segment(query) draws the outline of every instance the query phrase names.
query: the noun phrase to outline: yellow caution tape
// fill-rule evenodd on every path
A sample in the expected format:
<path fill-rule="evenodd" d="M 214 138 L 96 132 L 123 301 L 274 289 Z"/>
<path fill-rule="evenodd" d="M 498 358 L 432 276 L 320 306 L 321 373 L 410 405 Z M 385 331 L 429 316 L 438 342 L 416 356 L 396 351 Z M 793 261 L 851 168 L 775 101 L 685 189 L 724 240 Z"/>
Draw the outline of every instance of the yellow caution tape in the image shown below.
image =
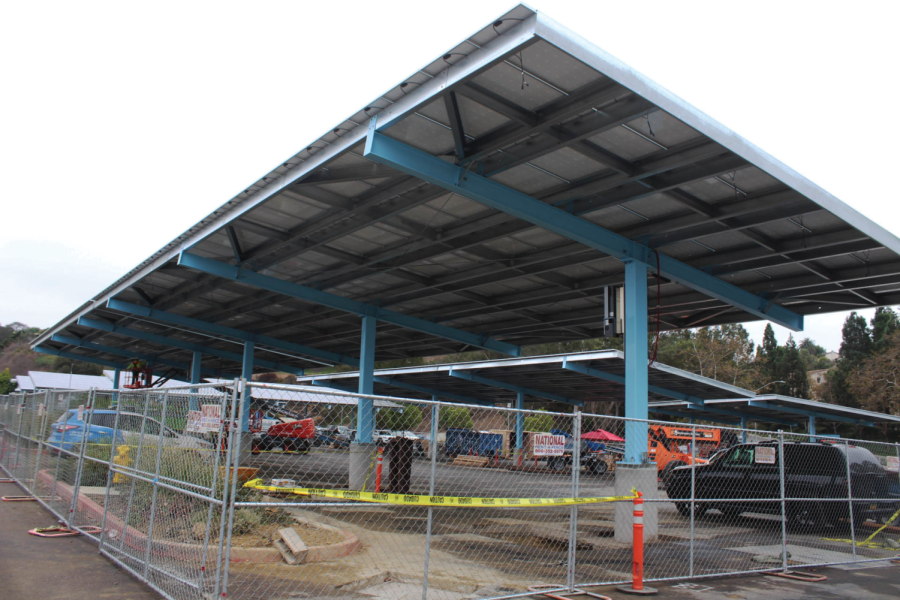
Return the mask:
<path fill-rule="evenodd" d="M 880 544 L 872 541 L 875 536 L 877 535 L 890 525 L 900 514 L 900 510 L 897 510 L 884 524 L 863 541 L 857 541 L 855 545 L 859 548 L 861 546 L 875 548 L 885 548 L 884 544 Z M 848 543 L 853 544 L 853 540 L 849 539 L 825 538 L 821 538 L 825 541 L 831 541 Z"/>
<path fill-rule="evenodd" d="M 409 494 L 397 494 L 342 490 L 309 488 L 283 487 L 263 484 L 263 479 L 254 479 L 245 483 L 243 487 L 265 491 L 294 494 L 305 496 L 388 504 L 423 506 L 439 506 L 469 508 L 480 507 L 514 507 L 525 508 L 532 507 L 565 506 L 621 501 L 632 501 L 639 495 L 633 487 L 631 496 L 585 497 L 563 498 L 496 498 L 440 496 Z"/>

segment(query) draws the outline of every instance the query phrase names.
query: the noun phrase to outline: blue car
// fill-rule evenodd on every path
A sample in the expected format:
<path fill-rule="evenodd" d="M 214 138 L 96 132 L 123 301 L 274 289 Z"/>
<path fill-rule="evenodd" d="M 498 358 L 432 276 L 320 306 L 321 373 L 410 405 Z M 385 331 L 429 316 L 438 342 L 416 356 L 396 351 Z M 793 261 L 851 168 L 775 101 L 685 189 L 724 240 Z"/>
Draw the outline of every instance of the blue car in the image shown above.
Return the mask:
<path fill-rule="evenodd" d="M 86 421 L 78 419 L 78 410 L 70 409 L 65 413 L 52 425 L 50 434 L 45 444 L 58 449 L 69 451 L 80 447 L 85 438 Z M 86 438 L 87 443 L 108 444 L 112 441 L 115 423 L 116 410 L 95 410 L 91 418 L 91 424 L 88 430 Z M 120 444 L 126 442 L 120 430 L 116 436 L 116 443 Z"/>
<path fill-rule="evenodd" d="M 162 442 L 166 447 L 190 450 L 210 450 L 215 447 L 213 443 L 198 436 L 178 433 L 169 427 L 161 427 L 160 422 L 152 417 L 145 417 L 138 413 L 120 412 L 118 416 L 118 429 L 116 430 L 116 410 L 94 410 L 85 440 L 86 422 L 78 419 L 77 409 L 70 409 L 54 423 L 46 444 L 51 447 L 68 451 L 79 449 L 83 441 L 92 444 L 113 444 L 113 432 L 116 432 L 114 443 L 137 446 L 142 440 L 144 444 L 154 445 Z"/>

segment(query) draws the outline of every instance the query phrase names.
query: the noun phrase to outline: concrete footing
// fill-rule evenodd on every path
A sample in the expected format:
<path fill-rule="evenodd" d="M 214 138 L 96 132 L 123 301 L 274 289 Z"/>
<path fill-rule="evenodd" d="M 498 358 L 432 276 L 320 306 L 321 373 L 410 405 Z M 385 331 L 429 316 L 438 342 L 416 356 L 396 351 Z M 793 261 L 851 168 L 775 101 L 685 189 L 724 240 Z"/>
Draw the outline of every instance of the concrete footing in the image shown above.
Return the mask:
<path fill-rule="evenodd" d="M 642 493 L 645 500 L 654 500 L 658 498 L 658 492 L 657 469 L 655 464 L 635 465 L 624 465 L 619 463 L 615 472 L 615 496 L 629 496 L 633 487 Z M 617 502 L 615 506 L 615 528 L 614 537 L 616 541 L 629 543 L 633 542 L 633 503 Z M 658 505 L 654 502 L 645 502 L 643 506 L 644 516 L 644 542 L 656 542 L 658 533 Z"/>
<path fill-rule="evenodd" d="M 355 442 L 350 444 L 349 477 L 349 489 L 357 491 L 374 491 L 375 487 L 375 459 L 377 455 L 377 443 L 359 443 Z"/>

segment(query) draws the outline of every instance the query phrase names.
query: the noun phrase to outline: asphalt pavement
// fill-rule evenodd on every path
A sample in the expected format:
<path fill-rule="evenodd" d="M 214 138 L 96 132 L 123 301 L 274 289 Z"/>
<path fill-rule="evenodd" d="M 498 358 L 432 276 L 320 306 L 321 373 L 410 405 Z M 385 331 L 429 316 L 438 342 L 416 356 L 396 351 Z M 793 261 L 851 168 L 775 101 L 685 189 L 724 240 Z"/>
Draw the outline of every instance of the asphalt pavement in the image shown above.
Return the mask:
<path fill-rule="evenodd" d="M 0 600 L 22 600 L 34 598 L 44 600 L 160 600 L 158 594 L 98 553 L 96 542 L 83 537 L 41 538 L 27 534 L 29 529 L 57 525 L 57 519 L 37 502 L 0 502 Z M 20 496 L 26 494 L 16 484 L 0 484 L 0 496 Z"/>

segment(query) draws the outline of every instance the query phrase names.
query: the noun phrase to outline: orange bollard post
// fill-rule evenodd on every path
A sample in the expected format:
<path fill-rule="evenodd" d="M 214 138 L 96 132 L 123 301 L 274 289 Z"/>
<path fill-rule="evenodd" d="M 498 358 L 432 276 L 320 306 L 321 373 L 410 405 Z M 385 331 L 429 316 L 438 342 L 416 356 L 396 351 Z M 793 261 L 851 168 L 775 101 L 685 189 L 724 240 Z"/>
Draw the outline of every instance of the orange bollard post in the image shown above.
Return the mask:
<path fill-rule="evenodd" d="M 376 468 L 375 493 L 380 493 L 381 489 L 382 475 L 383 453 L 383 448 L 379 447 L 377 451 Z"/>
<path fill-rule="evenodd" d="M 643 518 L 644 514 L 643 507 L 643 498 L 641 492 L 636 492 L 637 496 L 634 498 L 633 505 L 633 580 L 631 586 L 618 586 L 618 590 L 625 593 L 639 595 L 651 595 L 656 594 L 658 590 L 654 588 L 644 587 L 643 582 L 644 546 L 643 545 Z"/>

